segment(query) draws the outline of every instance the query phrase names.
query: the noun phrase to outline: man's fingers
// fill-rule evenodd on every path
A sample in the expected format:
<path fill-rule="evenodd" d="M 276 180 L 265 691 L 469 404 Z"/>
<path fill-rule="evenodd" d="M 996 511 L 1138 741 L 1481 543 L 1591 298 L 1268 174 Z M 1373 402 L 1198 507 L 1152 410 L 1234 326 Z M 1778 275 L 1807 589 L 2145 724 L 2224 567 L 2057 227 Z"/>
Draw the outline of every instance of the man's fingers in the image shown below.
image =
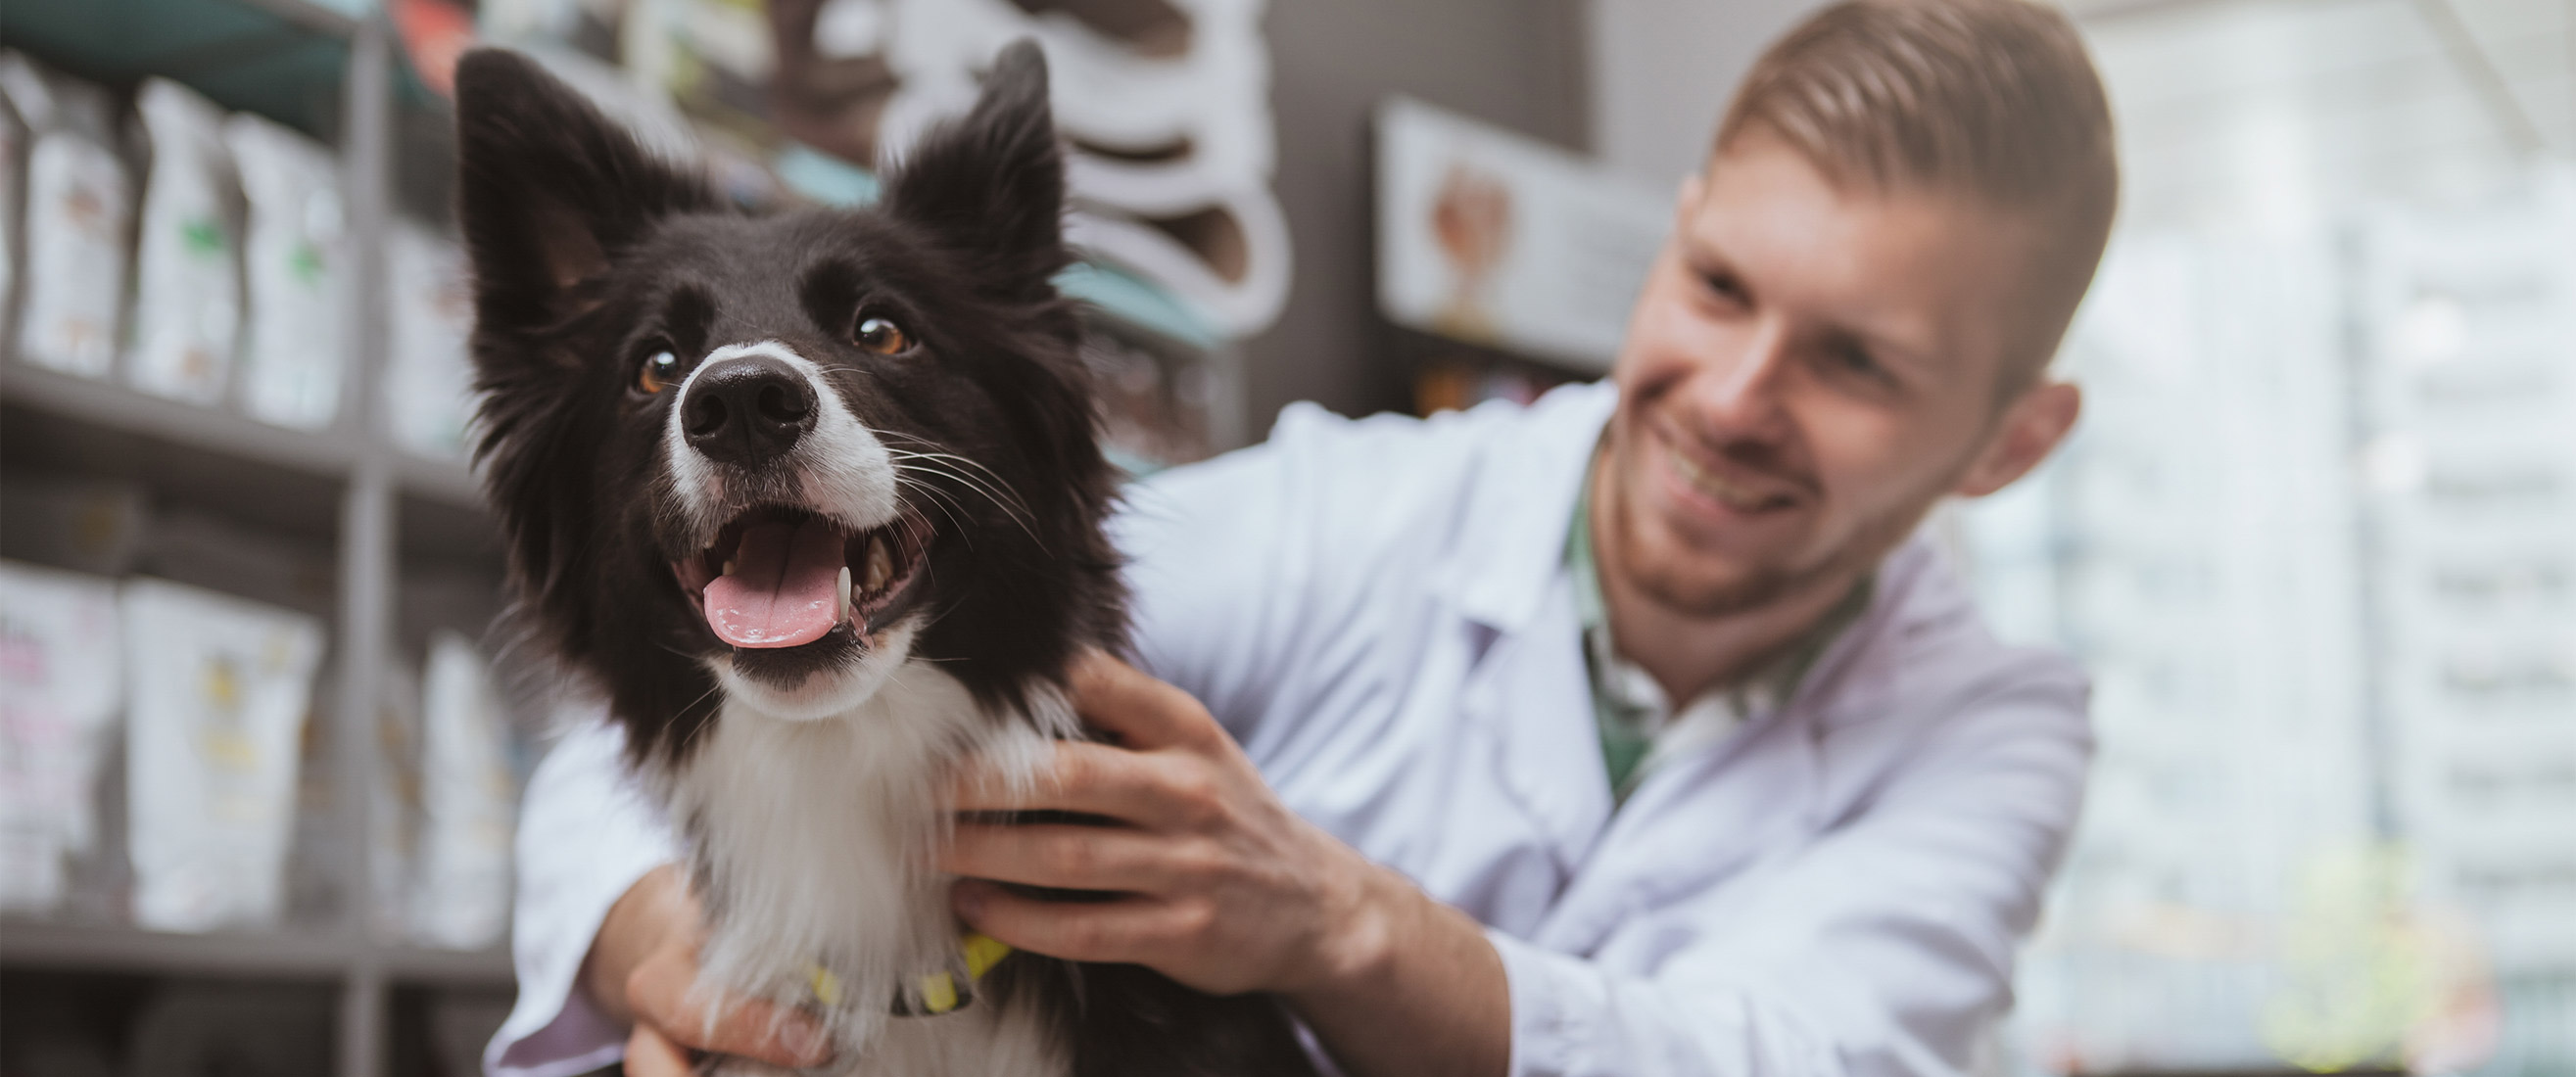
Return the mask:
<path fill-rule="evenodd" d="M 810 1016 L 757 999 L 732 1000 L 710 1020 L 708 1002 L 693 992 L 696 970 L 693 956 L 675 948 L 658 952 L 638 966 L 628 982 L 628 998 L 641 1026 L 650 1025 L 675 1045 L 741 1056 L 781 1066 L 812 1066 L 829 1060 L 831 1053 L 821 1028 Z"/>
<path fill-rule="evenodd" d="M 942 871 L 966 877 L 1065 889 L 1105 891 L 1159 891 L 1187 872 L 1191 847 L 1129 829 L 1069 824 L 999 824 L 961 823 L 941 864 Z"/>
<path fill-rule="evenodd" d="M 649 1025 L 638 1023 L 633 1029 L 627 1044 L 624 1071 L 631 1077 L 693 1077 L 693 1067 L 686 1051 Z"/>
<path fill-rule="evenodd" d="M 1194 927 L 1190 913 L 1170 903 L 1142 897 L 1128 897 L 1099 902 L 1054 902 L 1018 895 L 987 881 L 965 878 L 953 890 L 953 905 L 960 918 L 976 930 L 1017 948 L 1062 959 L 1078 961 L 1151 964 L 1166 956 L 1175 939 L 1189 938 Z"/>
<path fill-rule="evenodd" d="M 1142 752 L 1169 746 L 1197 746 L 1224 733 L 1197 699 L 1178 688 L 1154 678 L 1099 650 L 1088 650 L 1077 658 L 1068 674 L 1075 710 L 1093 727 L 1116 734 L 1122 746 Z"/>
<path fill-rule="evenodd" d="M 1073 742 L 1054 743 L 1049 759 L 1028 782 L 1014 783 L 984 767 L 972 768 L 957 781 L 954 791 L 954 808 L 960 812 L 1066 811 L 1129 821 L 1152 819 L 1163 805 L 1157 791 L 1169 762 L 1107 745 Z"/>

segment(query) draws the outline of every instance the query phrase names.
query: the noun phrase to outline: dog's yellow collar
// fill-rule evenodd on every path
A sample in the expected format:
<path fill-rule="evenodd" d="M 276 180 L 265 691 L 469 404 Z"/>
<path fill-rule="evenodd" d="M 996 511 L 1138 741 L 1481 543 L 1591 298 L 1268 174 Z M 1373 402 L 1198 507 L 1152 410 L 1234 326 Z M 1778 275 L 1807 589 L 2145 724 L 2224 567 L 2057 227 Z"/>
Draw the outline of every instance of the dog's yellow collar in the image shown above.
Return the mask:
<path fill-rule="evenodd" d="M 896 1016 L 933 1016 L 953 1012 L 974 1001 L 973 984 L 1014 951 L 1009 945 L 978 932 L 965 931 L 958 937 L 967 982 L 961 985 L 952 971 L 943 971 L 918 977 L 911 992 L 898 989 L 890 1006 Z M 817 962 L 809 965 L 809 986 L 816 1001 L 826 1008 L 838 1007 L 844 997 L 844 986 L 839 977 Z"/>

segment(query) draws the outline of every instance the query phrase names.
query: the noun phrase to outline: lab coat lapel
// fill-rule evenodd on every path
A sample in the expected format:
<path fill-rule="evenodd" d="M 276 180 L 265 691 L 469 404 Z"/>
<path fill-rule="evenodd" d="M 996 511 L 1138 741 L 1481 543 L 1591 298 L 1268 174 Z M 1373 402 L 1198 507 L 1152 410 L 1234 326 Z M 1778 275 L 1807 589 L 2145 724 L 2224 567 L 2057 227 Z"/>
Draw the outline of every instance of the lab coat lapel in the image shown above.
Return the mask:
<path fill-rule="evenodd" d="M 1646 779 L 1609 823 L 1532 941 L 1552 949 L 1579 954 L 1592 954 L 1619 924 L 1683 895 L 1705 890 L 1711 881 L 1741 871 L 1766 856 L 1805 846 L 1804 837 L 1818 826 L 1821 767 L 1813 718 L 1793 702 L 1724 740 L 1668 762 Z"/>
<path fill-rule="evenodd" d="M 1615 387 L 1599 384 L 1560 388 L 1532 405 L 1531 421 L 1520 439 L 1498 448 L 1460 497 L 1468 532 L 1442 583 L 1461 640 L 1475 657 L 1458 701 L 1468 726 L 1489 738 L 1496 779 L 1543 838 L 1563 880 L 1585 856 L 1610 814 L 1607 784 L 1602 763 L 1570 583 L 1564 569 L 1564 540 L 1593 447 L 1616 402 Z M 1523 923 L 1497 925 L 1526 931 L 1540 910 L 1533 909 Z"/>
<path fill-rule="evenodd" d="M 1895 703 L 1887 694 L 1885 649 L 1892 619 L 1914 606 L 1929 553 L 1918 540 L 1887 560 L 1881 569 L 1870 608 L 1820 655 L 1790 699 L 1730 737 L 1669 762 L 1646 779 L 1612 820 L 1589 861 L 1582 863 L 1534 941 L 1569 953 L 1595 954 L 1619 924 L 1775 856 L 1806 848 L 1853 791 L 1829 789 L 1827 742 L 1836 731 L 1884 714 Z"/>
<path fill-rule="evenodd" d="M 1560 585 L 1544 598 L 1534 617 L 1515 631 L 1495 634 L 1470 674 L 1460 701 L 1470 727 L 1490 737 L 1496 778 L 1542 837 L 1558 869 L 1559 889 L 1588 855 L 1613 808 L 1595 726 L 1570 589 Z M 1470 621 L 1460 628 L 1471 633 L 1491 631 Z M 1526 931 L 1533 923 L 1497 925 Z"/>

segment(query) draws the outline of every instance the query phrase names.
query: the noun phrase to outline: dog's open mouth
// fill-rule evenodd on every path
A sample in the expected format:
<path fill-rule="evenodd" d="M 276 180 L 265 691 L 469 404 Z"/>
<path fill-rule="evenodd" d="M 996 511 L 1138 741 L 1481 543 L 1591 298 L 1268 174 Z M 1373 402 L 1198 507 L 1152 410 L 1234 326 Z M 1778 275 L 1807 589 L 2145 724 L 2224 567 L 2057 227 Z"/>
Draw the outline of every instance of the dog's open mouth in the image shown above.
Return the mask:
<path fill-rule="evenodd" d="M 861 644 L 901 616 L 926 552 L 921 537 L 928 529 L 908 514 L 877 528 L 857 532 L 804 509 L 765 506 L 737 515 L 697 557 L 674 562 L 673 570 L 717 636 L 737 648 L 789 648 L 816 642 L 846 624 Z"/>

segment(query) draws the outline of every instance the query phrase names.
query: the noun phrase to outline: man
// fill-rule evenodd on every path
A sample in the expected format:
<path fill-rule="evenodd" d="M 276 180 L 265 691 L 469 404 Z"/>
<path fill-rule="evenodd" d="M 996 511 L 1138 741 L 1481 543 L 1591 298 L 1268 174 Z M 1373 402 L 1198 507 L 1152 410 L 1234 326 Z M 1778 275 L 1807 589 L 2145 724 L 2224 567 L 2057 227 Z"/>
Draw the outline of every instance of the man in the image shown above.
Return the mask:
<path fill-rule="evenodd" d="M 1133 493 L 1117 534 L 1133 562 L 1142 673 L 1102 657 L 1079 672 L 1078 707 L 1120 745 L 1066 745 L 1038 793 L 963 807 L 1076 809 L 1125 821 L 1125 828 L 961 825 L 949 857 L 961 919 L 1014 946 L 1069 958 L 1144 963 L 1203 990 L 1277 992 L 1349 1074 L 1949 1074 L 1963 1069 L 1978 1033 L 2007 1006 L 2012 962 L 2077 812 L 2090 745 L 2081 675 L 2061 659 L 1998 646 L 1915 529 L 1939 498 L 1999 490 L 2042 460 L 2076 420 L 2078 392 L 2044 373 L 2104 246 L 2117 190 L 2107 106 L 2079 39 L 2061 14 L 2020 0 L 1851 0 L 1817 14 L 1764 55 L 1738 95 L 1639 300 L 1610 386 L 1565 389 L 1528 408 L 1352 423 L 1292 408 L 1265 445 L 1164 476 Z M 547 1077 L 626 1057 L 636 1074 L 684 1073 L 684 1047 L 815 1063 L 807 1024 L 757 1006 L 713 1015 L 687 996 L 696 924 L 666 833 L 615 776 L 615 735 L 595 729 L 568 738 L 540 769 L 522 822 L 519 1009 L 492 1049 L 495 1072 Z M 975 879 L 1120 892 L 1096 905 L 1037 903 Z"/>

